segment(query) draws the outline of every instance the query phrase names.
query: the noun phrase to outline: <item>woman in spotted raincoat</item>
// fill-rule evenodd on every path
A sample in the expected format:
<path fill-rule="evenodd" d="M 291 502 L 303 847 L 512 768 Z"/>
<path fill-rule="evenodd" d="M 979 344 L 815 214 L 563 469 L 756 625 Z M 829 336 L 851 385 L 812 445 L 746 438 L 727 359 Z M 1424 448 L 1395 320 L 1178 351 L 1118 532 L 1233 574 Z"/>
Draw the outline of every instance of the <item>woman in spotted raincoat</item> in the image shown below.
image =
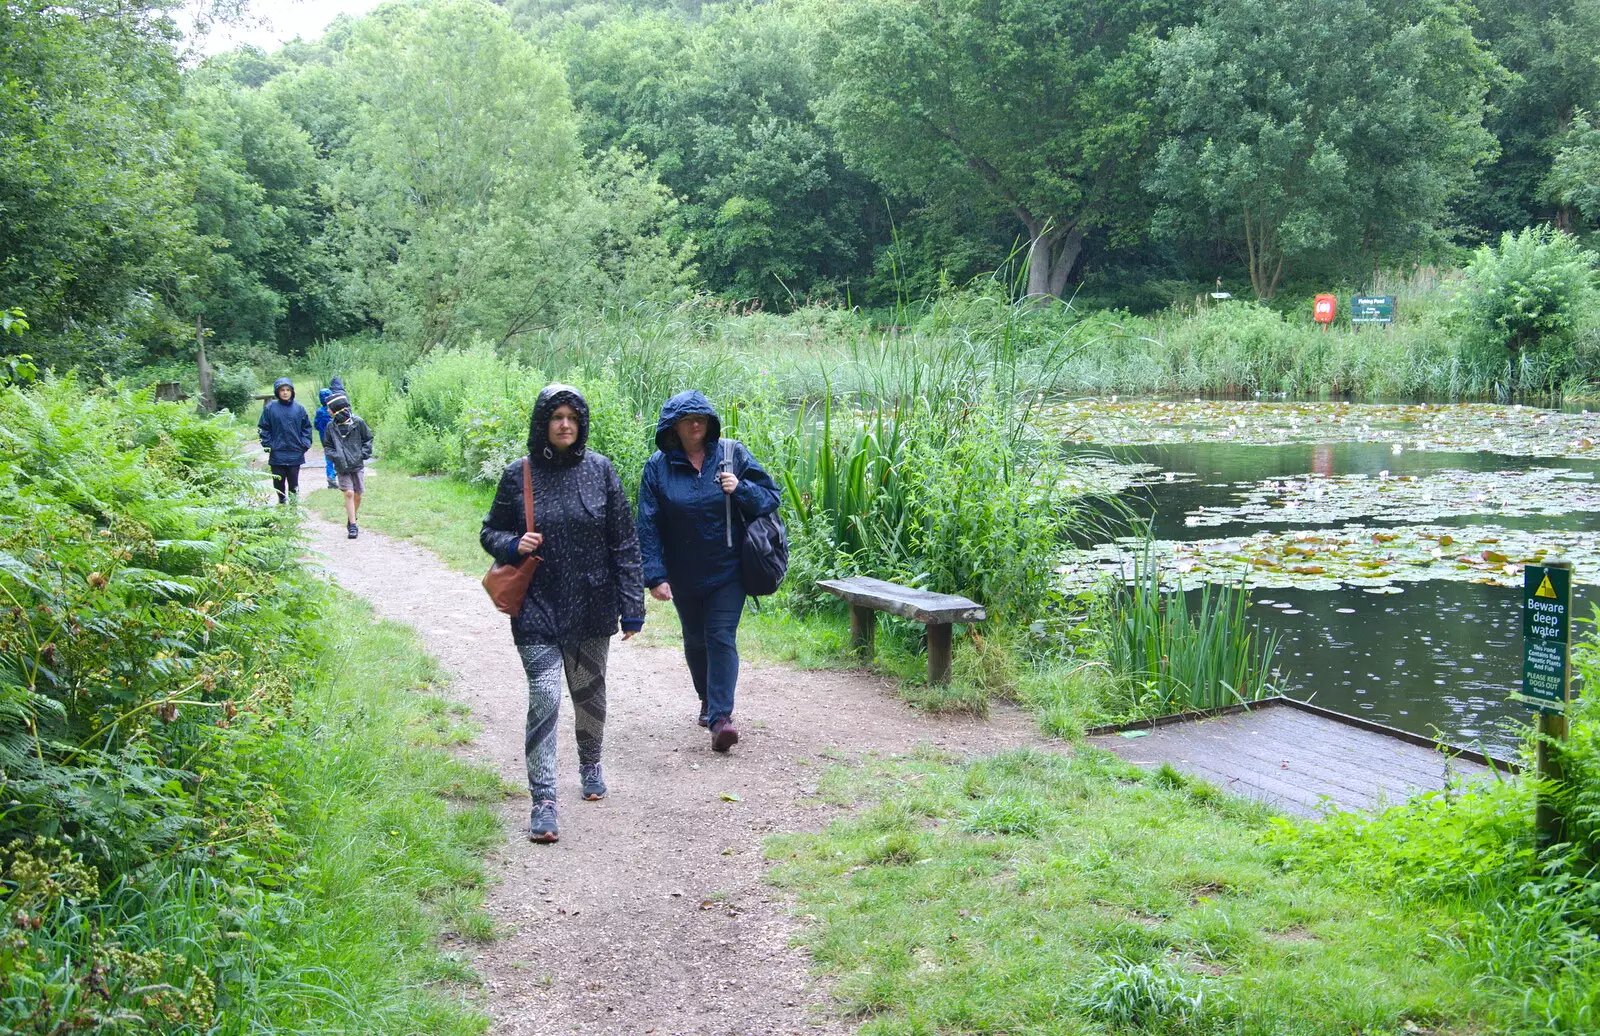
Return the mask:
<path fill-rule="evenodd" d="M 556 729 L 563 669 L 573 703 L 583 799 L 596 801 L 607 794 L 600 759 L 606 710 L 605 674 L 610 638 L 621 627 L 626 641 L 642 628 L 645 615 L 639 549 L 629 504 L 609 459 L 587 448 L 589 409 L 582 395 L 570 386 L 555 384 L 542 389 L 533 409 L 527 445 L 534 499 L 535 532 L 525 528 L 522 484 L 523 458 L 508 464 L 480 533 L 480 544 L 495 560 L 509 564 L 537 551 L 542 560 L 519 613 L 511 618 L 512 634 L 528 678 L 529 692 L 525 752 L 532 807 L 529 838 L 540 843 L 558 840 L 556 801 Z"/>

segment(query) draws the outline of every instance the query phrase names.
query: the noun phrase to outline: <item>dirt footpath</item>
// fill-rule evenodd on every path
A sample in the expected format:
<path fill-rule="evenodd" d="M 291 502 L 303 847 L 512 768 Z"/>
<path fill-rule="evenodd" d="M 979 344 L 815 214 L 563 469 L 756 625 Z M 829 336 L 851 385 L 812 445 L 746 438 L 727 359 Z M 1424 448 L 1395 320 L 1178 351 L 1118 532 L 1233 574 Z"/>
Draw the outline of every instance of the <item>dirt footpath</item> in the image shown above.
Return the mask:
<path fill-rule="evenodd" d="M 827 986 L 809 973 L 809 955 L 790 945 L 802 921 L 791 917 L 781 891 L 763 882 L 762 838 L 772 832 L 819 829 L 832 811 L 807 803 L 828 761 L 821 753 L 905 752 L 923 742 L 957 754 L 978 755 L 1039 740 L 1032 720 L 1013 709 L 997 709 L 990 721 L 924 718 L 904 705 L 887 682 L 861 674 L 745 667 L 735 712 L 742 740 L 729 756 L 716 756 L 695 720 L 698 704 L 680 653 L 613 640 L 610 657 L 605 762 L 610 798 L 594 804 L 579 800 L 570 702 L 564 702 L 560 738 L 560 843 L 549 847 L 526 842 L 527 796 L 506 801 L 507 844 L 490 858 L 489 908 L 505 936 L 471 951 L 498 1034 L 614 1033 L 707 1034 L 841 1033 L 854 1030 L 831 1006 Z M 452 694 L 469 704 L 483 731 L 467 753 L 492 763 L 513 786 L 525 787 L 522 750 L 526 686 L 505 617 L 495 611 L 475 579 L 450 570 L 423 548 L 367 531 L 349 542 L 342 527 L 308 516 L 309 535 L 322 563 L 342 586 L 369 599 L 382 617 L 412 624 L 455 679 Z"/>

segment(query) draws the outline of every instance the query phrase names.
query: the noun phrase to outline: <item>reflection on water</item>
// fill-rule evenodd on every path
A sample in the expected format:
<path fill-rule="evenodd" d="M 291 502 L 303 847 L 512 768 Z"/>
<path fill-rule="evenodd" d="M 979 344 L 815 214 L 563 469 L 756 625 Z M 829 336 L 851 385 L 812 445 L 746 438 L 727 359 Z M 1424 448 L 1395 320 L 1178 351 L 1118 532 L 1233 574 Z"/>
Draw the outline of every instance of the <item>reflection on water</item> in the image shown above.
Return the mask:
<path fill-rule="evenodd" d="M 1253 612 L 1264 628 L 1282 636 L 1278 665 L 1287 692 L 1329 708 L 1504 756 L 1513 749 L 1529 714 L 1505 697 L 1519 685 L 1521 660 L 1521 591 L 1463 582 L 1432 581 L 1403 584 L 1403 594 L 1378 596 L 1355 589 L 1316 591 L 1277 589 L 1256 591 Z M 1425 474 L 1442 470 L 1495 471 L 1548 467 L 1600 471 L 1595 462 L 1518 458 L 1479 453 L 1396 452 L 1384 444 L 1343 443 L 1320 445 L 1246 446 L 1201 443 L 1110 451 L 1118 460 L 1139 460 L 1192 476 L 1134 491 L 1124 501 L 1150 521 L 1157 539 L 1186 540 L 1243 534 L 1287 526 L 1263 524 L 1188 527 L 1183 518 L 1198 509 L 1233 506 L 1241 483 L 1308 474 Z M 1591 529 L 1600 526 L 1600 514 L 1581 513 L 1561 516 L 1513 519 L 1492 516 L 1448 519 L 1440 524 L 1475 524 L 1483 520 L 1530 529 Z M 1574 587 L 1577 615 L 1589 614 L 1582 587 Z"/>
<path fill-rule="evenodd" d="M 1283 637 L 1277 660 L 1286 693 L 1326 707 L 1503 756 L 1513 749 L 1529 713 L 1505 697 L 1521 680 L 1521 590 L 1447 581 L 1406 584 L 1404 594 L 1377 596 L 1354 590 L 1323 592 L 1278 589 L 1257 591 L 1252 612 L 1262 625 Z M 1574 593 L 1578 615 L 1589 614 L 1582 593 Z"/>
<path fill-rule="evenodd" d="M 1342 443 L 1327 445 L 1252 446 L 1202 444 L 1114 449 L 1109 452 L 1120 461 L 1141 461 L 1191 477 L 1143 488 L 1126 498 L 1137 514 L 1153 520 L 1152 534 L 1158 539 L 1189 540 L 1248 534 L 1263 529 L 1290 528 L 1289 524 L 1235 523 L 1205 527 L 1186 527 L 1184 517 L 1201 508 L 1216 509 L 1237 505 L 1241 482 L 1253 485 L 1266 479 L 1303 476 L 1313 472 L 1328 476 L 1359 474 L 1424 475 L 1445 470 L 1488 472 L 1546 467 L 1600 472 L 1600 464 L 1590 461 L 1518 458 L 1482 453 L 1450 453 L 1407 451 L 1397 454 L 1383 444 Z M 1442 519 L 1437 524 L 1479 524 L 1485 522 L 1530 529 L 1587 529 L 1599 525 L 1594 514 L 1575 514 L 1551 517 L 1509 518 L 1493 515 L 1472 519 Z M 1382 521 L 1382 514 L 1367 520 Z M 1303 523 L 1292 528 L 1311 528 Z"/>

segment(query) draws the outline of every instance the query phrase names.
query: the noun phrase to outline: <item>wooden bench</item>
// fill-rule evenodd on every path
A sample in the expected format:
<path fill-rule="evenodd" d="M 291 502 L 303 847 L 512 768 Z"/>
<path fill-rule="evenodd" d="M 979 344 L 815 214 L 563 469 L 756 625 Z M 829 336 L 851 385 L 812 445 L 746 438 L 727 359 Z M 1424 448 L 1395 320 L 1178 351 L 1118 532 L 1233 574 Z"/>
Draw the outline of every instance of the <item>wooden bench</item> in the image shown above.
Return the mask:
<path fill-rule="evenodd" d="M 851 647 L 865 660 L 870 660 L 874 653 L 876 611 L 881 611 L 926 624 L 928 636 L 928 677 L 930 684 L 945 683 L 949 680 L 952 648 L 951 627 L 952 623 L 973 623 L 982 621 L 987 617 L 984 607 L 964 597 L 918 590 L 870 577 L 853 577 L 848 579 L 819 581 L 818 586 L 844 599 L 851 605 Z"/>

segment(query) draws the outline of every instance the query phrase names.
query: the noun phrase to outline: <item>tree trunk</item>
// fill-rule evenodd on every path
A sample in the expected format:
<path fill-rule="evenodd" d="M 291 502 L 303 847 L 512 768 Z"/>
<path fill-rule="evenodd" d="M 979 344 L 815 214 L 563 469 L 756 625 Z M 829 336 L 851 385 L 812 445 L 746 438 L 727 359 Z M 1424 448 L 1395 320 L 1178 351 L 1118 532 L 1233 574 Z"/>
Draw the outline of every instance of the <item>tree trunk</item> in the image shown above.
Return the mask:
<path fill-rule="evenodd" d="M 1266 302 L 1274 297 L 1283 273 L 1283 257 L 1276 254 L 1276 228 L 1263 216 L 1258 226 L 1249 209 L 1243 209 L 1249 273 L 1253 289 L 1259 301 Z"/>
<path fill-rule="evenodd" d="M 216 411 L 216 401 L 214 392 L 213 371 L 207 360 L 204 347 L 205 333 L 202 314 L 196 314 L 197 360 L 200 403 L 203 410 L 209 413 Z"/>
<path fill-rule="evenodd" d="M 1050 220 L 1038 220 L 1027 214 L 1019 212 L 1030 233 L 1027 297 L 1040 302 L 1060 298 L 1069 277 L 1081 253 L 1084 234 L 1077 226 L 1066 228 L 1055 225 Z"/>
<path fill-rule="evenodd" d="M 1069 275 L 1075 267 L 1081 253 L 1084 235 L 1082 230 L 1075 227 L 1063 237 L 1053 261 L 1053 267 L 1049 281 L 1049 294 L 1058 299 L 1063 297 Z"/>

